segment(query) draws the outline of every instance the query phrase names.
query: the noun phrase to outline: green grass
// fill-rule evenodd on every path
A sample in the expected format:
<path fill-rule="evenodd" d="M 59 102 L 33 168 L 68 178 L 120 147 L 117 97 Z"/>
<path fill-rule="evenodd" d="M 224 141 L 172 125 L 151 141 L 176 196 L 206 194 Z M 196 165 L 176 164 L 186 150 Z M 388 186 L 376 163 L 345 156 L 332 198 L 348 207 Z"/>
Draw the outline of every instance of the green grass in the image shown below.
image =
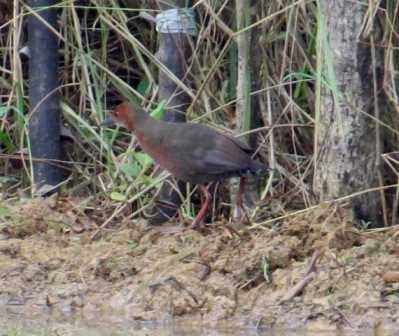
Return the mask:
<path fill-rule="evenodd" d="M 233 2 L 199 2 L 197 6 L 199 35 L 193 42 L 194 54 L 189 61 L 188 74 L 190 85 L 186 84 L 165 68 L 156 55 L 158 40 L 153 24 L 139 18 L 140 10 L 155 15 L 159 12 L 147 6 L 147 2 L 140 2 L 140 8 L 121 8 L 118 1 L 107 1 L 101 6 L 94 0 L 86 7 L 67 0 L 58 3 L 60 29 L 56 33 L 60 41 L 60 90 L 62 97 L 61 111 L 63 122 L 76 139 L 63 158 L 69 170 L 70 179 L 64 190 L 65 195 L 76 194 L 87 199 L 82 205 L 82 209 L 98 209 L 114 217 L 122 212 L 129 217 L 144 213 L 151 204 L 153 191 L 158 188 L 163 177 L 154 177 L 154 162 L 136 151 L 135 139 L 121 130 L 109 130 L 98 127 L 110 109 L 122 100 L 127 98 L 155 109 L 159 68 L 166 72 L 193 100 L 187 114 L 189 119 L 212 125 L 228 132 L 248 134 L 249 99 L 236 113 L 237 97 L 257 97 L 263 109 L 254 113 L 260 113 L 264 126 L 255 131 L 259 134 L 256 151 L 259 158 L 270 163 L 275 169 L 275 176 L 259 185 L 265 204 L 275 203 L 273 216 L 284 218 L 292 209 L 307 208 L 315 205 L 309 184 L 312 179 L 315 155 L 319 149 L 314 149 L 316 126 L 320 113 L 321 85 L 328 85 L 337 105 L 340 94 L 337 90 L 323 17 L 318 8 L 318 1 L 284 1 L 269 1 L 266 7 L 261 5 L 254 10 L 245 2 L 245 18 L 237 14 Z M 29 120 L 27 95 L 29 87 L 26 61 L 19 56 L 19 49 L 27 43 L 24 25 L 31 10 L 17 0 L 14 7 L 7 6 L 7 20 L 0 23 L 0 93 L 3 103 L 0 109 L 0 118 L 10 109 L 5 122 L 0 123 L 0 139 L 2 147 L 0 167 L 9 181 L 0 181 L 3 187 L 3 198 L 15 197 L 15 189 L 6 187 L 6 183 L 23 183 L 23 191 L 28 194 L 30 168 L 28 163 L 21 171 L 9 168 L 9 159 L 28 147 L 27 124 Z M 246 73 L 241 74 L 246 80 L 239 81 L 237 38 L 254 29 L 262 29 L 261 40 L 256 42 L 262 50 L 261 90 L 252 90 Z M 383 27 L 388 52 L 392 52 L 396 16 L 391 15 L 395 5 L 390 0 Z M 395 101 L 397 64 L 393 61 L 387 71 L 393 77 L 385 89 L 391 101 Z M 266 206 L 258 206 L 253 217 L 255 222 Z M 398 135 L 395 123 L 384 123 L 390 127 L 389 131 Z M 187 202 L 186 216 L 192 216 L 191 202 Z M 244 122 L 236 128 L 237 119 Z M 252 62 L 247 50 L 244 54 Z M 394 168 L 396 164 L 388 157 Z M 323 56 L 326 66 L 323 70 Z"/>

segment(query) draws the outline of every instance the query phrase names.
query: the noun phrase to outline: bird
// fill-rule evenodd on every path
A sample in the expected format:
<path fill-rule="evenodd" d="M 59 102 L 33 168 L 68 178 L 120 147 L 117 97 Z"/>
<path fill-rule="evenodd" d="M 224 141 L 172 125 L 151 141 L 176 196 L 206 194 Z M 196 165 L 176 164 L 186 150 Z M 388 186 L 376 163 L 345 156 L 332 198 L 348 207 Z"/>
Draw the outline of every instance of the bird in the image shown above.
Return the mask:
<path fill-rule="evenodd" d="M 152 159 L 176 178 L 192 184 L 198 185 L 205 199 L 193 222 L 183 231 L 197 228 L 204 216 L 212 198 L 207 186 L 210 182 L 222 181 L 232 177 L 241 177 L 236 200 L 238 208 L 243 210 L 243 191 L 246 175 L 265 173 L 271 170 L 268 166 L 251 158 L 252 149 L 246 144 L 238 139 L 201 124 L 182 122 L 171 122 L 154 119 L 144 109 L 131 101 L 118 104 L 111 115 L 102 122 L 100 126 L 119 126 L 135 134 L 138 143 L 142 150 L 148 154 Z"/>

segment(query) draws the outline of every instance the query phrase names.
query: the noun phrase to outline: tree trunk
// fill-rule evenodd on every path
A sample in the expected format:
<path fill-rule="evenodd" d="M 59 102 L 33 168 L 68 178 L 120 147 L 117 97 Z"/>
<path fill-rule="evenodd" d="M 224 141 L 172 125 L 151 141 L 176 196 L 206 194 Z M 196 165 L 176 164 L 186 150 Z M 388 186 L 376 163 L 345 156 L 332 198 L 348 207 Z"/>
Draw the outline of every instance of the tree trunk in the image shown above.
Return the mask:
<path fill-rule="evenodd" d="M 370 42 L 362 40 L 361 30 L 368 7 L 366 1 L 362 1 L 350 3 L 344 0 L 333 0 L 329 1 L 320 1 L 322 13 L 325 19 L 327 40 L 329 46 L 333 72 L 329 71 L 328 64 L 324 57 L 323 72 L 329 85 L 322 83 L 320 113 L 316 126 L 316 152 L 314 187 L 315 193 L 319 195 L 320 200 L 334 199 L 378 186 L 377 170 L 376 166 L 379 140 L 376 131 L 376 122 L 366 114 L 374 116 L 373 82 L 373 75 Z M 374 227 L 381 226 L 381 202 L 380 193 L 375 191 L 362 194 L 351 198 L 351 208 L 356 219 L 368 222 Z M 331 76 L 332 72 L 334 77 L 337 90 L 334 94 L 334 86 Z"/>
<path fill-rule="evenodd" d="M 58 72 L 59 61 L 58 52 L 58 37 L 40 20 L 42 20 L 55 29 L 56 29 L 57 16 L 56 9 L 51 7 L 59 1 L 51 0 L 31 0 L 27 3 L 36 13 L 30 14 L 28 20 L 29 44 L 31 56 L 29 62 L 29 95 L 30 103 L 29 136 L 31 154 L 33 159 L 33 188 L 36 192 L 44 186 L 49 187 L 57 185 L 62 181 L 61 171 L 58 164 L 52 160 L 60 160 L 60 117 L 59 113 Z"/>
<path fill-rule="evenodd" d="M 261 25 L 250 30 L 240 33 L 237 37 L 237 48 L 238 58 L 237 71 L 238 75 L 237 82 L 237 101 L 236 105 L 237 121 L 237 127 L 240 132 L 247 132 L 251 129 L 259 127 L 261 123 L 260 112 L 259 95 L 250 95 L 251 91 L 255 91 L 259 90 L 262 82 L 261 78 L 262 60 L 262 47 L 259 42 L 261 30 Z M 237 22 L 237 30 L 239 31 L 244 29 L 257 20 L 257 16 L 262 9 L 262 2 L 236 0 Z M 259 188 L 258 177 L 253 176 L 246 178 L 246 183 L 244 189 L 244 199 L 248 204 L 253 205 L 253 202 L 259 200 Z M 230 180 L 230 192 L 233 205 L 236 203 L 237 192 L 238 188 L 238 178 L 234 178 Z M 251 148 L 255 149 L 258 134 L 252 133 L 248 136 L 241 138 L 241 140 L 249 144 Z M 233 208 L 236 214 L 239 209 Z"/>

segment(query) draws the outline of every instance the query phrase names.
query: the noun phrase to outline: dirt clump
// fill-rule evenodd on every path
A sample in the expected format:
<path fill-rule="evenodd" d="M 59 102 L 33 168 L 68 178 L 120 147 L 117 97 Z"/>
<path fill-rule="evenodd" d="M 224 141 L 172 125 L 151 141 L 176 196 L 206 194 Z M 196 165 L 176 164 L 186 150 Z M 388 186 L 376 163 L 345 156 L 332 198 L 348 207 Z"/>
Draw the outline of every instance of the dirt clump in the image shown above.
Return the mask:
<path fill-rule="evenodd" d="M 1 204 L 0 223 L 0 301 L 3 307 L 12 310 L 44 309 L 90 315 L 113 311 L 130 319 L 152 321 L 187 318 L 207 326 L 248 326 L 267 327 L 274 326 L 334 329 L 339 328 L 367 328 L 399 326 L 399 283 L 397 275 L 398 231 L 396 227 L 372 231 L 361 231 L 354 228 L 345 208 L 337 204 L 325 204 L 285 219 L 280 226 L 269 228 L 246 229 L 238 235 L 226 224 L 215 224 L 213 228 L 186 232 L 181 235 L 168 234 L 169 227 L 151 227 L 143 220 L 137 220 L 93 234 L 99 228 L 87 218 L 74 214 L 72 203 L 54 207 L 42 200 L 36 199 L 14 204 Z M 313 271 L 312 278 L 288 300 L 283 300 L 283 296 Z M 310 271 L 308 264 L 317 251 L 318 256 Z"/>

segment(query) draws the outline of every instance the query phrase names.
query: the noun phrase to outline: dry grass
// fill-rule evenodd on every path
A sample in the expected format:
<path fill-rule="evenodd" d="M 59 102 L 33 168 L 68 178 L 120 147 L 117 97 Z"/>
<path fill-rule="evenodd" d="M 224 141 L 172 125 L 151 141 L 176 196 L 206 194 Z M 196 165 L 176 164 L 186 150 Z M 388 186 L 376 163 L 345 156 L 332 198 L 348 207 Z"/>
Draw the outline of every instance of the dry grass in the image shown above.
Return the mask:
<path fill-rule="evenodd" d="M 270 1 L 255 14 L 251 12 L 251 23 L 241 31 L 235 32 L 236 11 L 232 1 L 198 1 L 195 7 L 198 12 L 199 35 L 193 43 L 195 52 L 189 67 L 190 88 L 179 82 L 193 99 L 187 118 L 216 125 L 225 130 L 234 130 L 237 99 L 237 68 L 233 65 L 236 58 L 236 37 L 245 31 L 260 28 L 263 34 L 259 44 L 262 55 L 262 66 L 259 71 L 262 82 L 260 90 L 251 90 L 251 95 L 259 99 L 264 126 L 255 131 L 259 134 L 257 153 L 262 160 L 270 162 L 277 172 L 271 188 L 266 180 L 261 188 L 268 191 L 258 212 L 273 217 L 283 216 L 294 209 L 304 209 L 315 205 L 311 190 L 313 169 L 314 125 L 318 109 L 318 85 L 323 79 L 320 66 L 322 53 L 317 51 L 317 36 L 323 36 L 316 1 Z M 85 213 L 96 212 L 132 215 L 145 211 L 152 198 L 152 193 L 159 185 L 159 178 L 154 178 L 152 165 L 138 173 L 133 171 L 139 159 L 133 153 L 134 141 L 122 132 L 112 132 L 97 128 L 105 114 L 120 100 L 134 97 L 152 107 L 156 100 L 158 68 L 164 66 L 156 59 L 157 37 L 154 25 L 140 17 L 141 10 L 155 16 L 151 1 L 139 1 L 140 7 L 136 9 L 123 8 L 123 1 L 110 0 L 106 1 L 93 0 L 89 1 L 63 1 L 59 2 L 60 76 L 60 91 L 63 97 L 62 110 L 64 125 L 73 135 L 74 141 L 65 140 L 64 163 L 69 178 L 64 187 L 64 194 L 87 200 L 80 203 Z M 21 1 L 14 1 L 14 8 L 9 1 L 0 1 L 0 93 L 2 122 L 0 126 L 1 153 L 0 174 L 9 180 L 1 179 L 2 197 L 12 199 L 28 193 L 29 177 L 28 170 L 12 169 L 10 160 L 17 157 L 26 146 L 28 114 L 28 60 L 19 52 L 27 43 L 27 16 L 31 10 Z M 388 2 L 387 10 L 371 13 L 369 19 L 383 21 L 385 54 L 384 75 L 384 90 L 394 110 L 391 121 L 381 120 L 381 128 L 390 134 L 390 150 L 382 156 L 387 168 L 382 184 L 398 184 L 398 114 L 396 81 L 397 65 L 395 38 L 397 1 Z M 399 194 L 398 188 L 388 201 L 388 207 L 398 202 Z M 390 217 L 393 223 L 396 219 L 394 205 Z"/>

